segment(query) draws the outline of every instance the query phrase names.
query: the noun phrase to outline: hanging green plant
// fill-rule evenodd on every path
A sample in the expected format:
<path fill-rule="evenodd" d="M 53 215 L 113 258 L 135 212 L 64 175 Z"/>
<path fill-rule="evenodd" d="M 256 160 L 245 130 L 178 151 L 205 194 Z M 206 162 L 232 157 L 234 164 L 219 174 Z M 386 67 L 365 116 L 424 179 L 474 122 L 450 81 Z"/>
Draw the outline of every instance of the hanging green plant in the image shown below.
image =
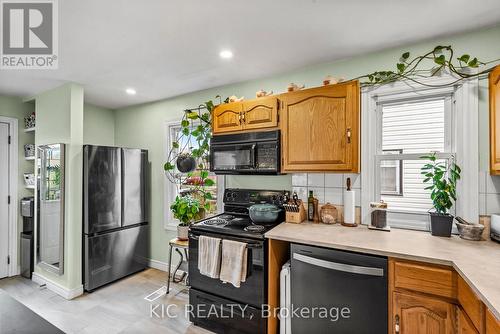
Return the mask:
<path fill-rule="evenodd" d="M 481 71 L 476 70 L 480 67 L 499 61 L 500 59 L 486 62 L 481 61 L 476 57 L 466 54 L 456 57 L 452 47 L 438 45 L 432 50 L 422 55 L 411 58 L 410 52 L 404 52 L 397 63 L 394 70 L 377 71 L 351 79 L 352 80 L 360 80 L 362 86 L 371 86 L 387 84 L 407 80 L 426 86 L 435 87 L 451 86 L 460 81 L 481 76 L 491 71 L 492 67 Z M 453 81 L 443 84 L 435 85 L 424 82 L 426 78 L 433 77 L 446 72 L 456 76 Z M 428 65 L 425 69 L 421 67 Z"/>
<path fill-rule="evenodd" d="M 215 186 L 215 181 L 209 177 L 209 157 L 210 139 L 212 135 L 211 120 L 211 113 L 216 106 L 212 99 L 200 105 L 198 108 L 185 110 L 180 125 L 180 129 L 172 142 L 167 161 L 164 164 L 164 169 L 169 181 L 178 185 L 189 185 L 190 189 L 189 196 L 194 196 L 201 199 L 204 209 L 208 211 L 210 207 L 209 200 L 214 199 L 208 188 Z M 220 96 L 218 95 L 214 98 L 219 99 L 219 103 L 223 102 Z"/>

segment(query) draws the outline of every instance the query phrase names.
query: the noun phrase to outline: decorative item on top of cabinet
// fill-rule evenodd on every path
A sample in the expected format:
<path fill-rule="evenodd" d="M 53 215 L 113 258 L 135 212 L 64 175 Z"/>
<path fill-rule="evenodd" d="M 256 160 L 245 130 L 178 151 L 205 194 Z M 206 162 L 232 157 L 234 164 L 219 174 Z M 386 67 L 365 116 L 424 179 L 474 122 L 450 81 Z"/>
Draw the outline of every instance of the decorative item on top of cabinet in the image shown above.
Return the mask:
<path fill-rule="evenodd" d="M 314 88 L 281 95 L 280 122 L 282 137 L 282 173 L 302 171 L 321 172 L 333 172 L 331 171 L 359 173 L 359 148 L 360 92 L 358 80 L 345 83 Z"/>
<path fill-rule="evenodd" d="M 425 296 L 394 292 L 392 296 L 393 317 L 393 334 L 423 334 L 427 333 L 438 334 L 452 334 L 456 333 L 456 314 L 457 310 L 456 306 L 448 302 L 435 298 Z"/>
<path fill-rule="evenodd" d="M 257 91 L 256 94 L 256 98 L 259 98 L 269 96 L 273 94 L 273 91 L 272 90 L 269 92 L 266 91 L 261 89 L 262 90 Z"/>
<path fill-rule="evenodd" d="M 287 87 L 287 91 L 290 92 L 298 91 L 304 89 L 305 87 L 305 85 L 300 85 L 300 86 L 294 83 L 290 83 Z"/>
<path fill-rule="evenodd" d="M 490 175 L 500 175 L 500 66 L 497 66 L 489 75 L 489 100 L 490 140 Z"/>
<path fill-rule="evenodd" d="M 323 80 L 323 84 L 324 86 L 334 84 L 340 83 L 344 81 L 346 79 L 342 77 L 337 78 L 330 75 L 327 75 Z"/>
<path fill-rule="evenodd" d="M 267 96 L 256 99 L 239 102 L 234 102 L 220 105 L 215 108 L 212 115 L 212 124 L 213 134 L 251 130 L 276 128 L 278 125 L 278 98 L 274 96 Z"/>
<path fill-rule="evenodd" d="M 228 98 L 228 102 L 242 102 L 244 99 L 243 95 L 242 97 L 238 97 L 234 95 L 233 95 Z"/>

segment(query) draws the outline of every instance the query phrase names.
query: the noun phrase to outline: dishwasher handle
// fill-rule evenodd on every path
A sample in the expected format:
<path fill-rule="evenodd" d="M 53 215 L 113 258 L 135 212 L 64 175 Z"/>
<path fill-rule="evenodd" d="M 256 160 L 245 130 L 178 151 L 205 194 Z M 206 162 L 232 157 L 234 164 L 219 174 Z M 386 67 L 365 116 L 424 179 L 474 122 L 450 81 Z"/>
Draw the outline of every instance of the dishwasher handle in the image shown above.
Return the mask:
<path fill-rule="evenodd" d="M 309 264 L 333 270 L 362 275 L 384 277 L 384 269 L 382 268 L 369 267 L 359 266 L 327 261 L 313 257 L 308 256 L 297 253 L 293 253 L 293 259 Z"/>

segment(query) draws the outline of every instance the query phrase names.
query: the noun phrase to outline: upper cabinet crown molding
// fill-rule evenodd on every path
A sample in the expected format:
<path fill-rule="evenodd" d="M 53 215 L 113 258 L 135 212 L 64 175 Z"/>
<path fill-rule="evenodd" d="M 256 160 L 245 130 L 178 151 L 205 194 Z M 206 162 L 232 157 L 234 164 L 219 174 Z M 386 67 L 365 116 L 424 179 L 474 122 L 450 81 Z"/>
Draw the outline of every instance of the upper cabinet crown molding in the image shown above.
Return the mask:
<path fill-rule="evenodd" d="M 490 110 L 489 114 L 490 118 L 490 175 L 500 175 L 500 66 L 497 66 L 489 75 L 489 100 Z"/>

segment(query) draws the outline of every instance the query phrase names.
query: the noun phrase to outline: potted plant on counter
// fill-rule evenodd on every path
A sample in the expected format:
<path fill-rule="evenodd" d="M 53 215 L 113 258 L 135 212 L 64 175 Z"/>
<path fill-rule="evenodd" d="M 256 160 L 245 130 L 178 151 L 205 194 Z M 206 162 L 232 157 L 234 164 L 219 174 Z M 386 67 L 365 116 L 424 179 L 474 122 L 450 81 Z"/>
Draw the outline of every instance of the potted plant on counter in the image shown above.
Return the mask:
<path fill-rule="evenodd" d="M 435 236 L 451 237 L 452 224 L 454 217 L 448 213 L 456 200 L 456 186 L 457 182 L 460 178 L 461 169 L 455 162 L 454 155 L 449 163 L 437 159 L 436 153 L 432 154 L 421 158 L 431 161 L 421 168 L 421 174 L 426 178 L 422 181 L 426 184 L 430 184 L 424 189 L 431 190 L 431 198 L 435 212 L 429 212 L 431 221 L 431 234 Z"/>
<path fill-rule="evenodd" d="M 190 224 L 197 220 L 201 214 L 202 210 L 201 204 L 199 200 L 190 195 L 184 196 L 177 196 L 174 202 L 171 204 L 170 209 L 172 211 L 174 218 L 178 219 L 180 223 L 177 228 L 178 240 L 188 240 L 188 233 Z"/>

